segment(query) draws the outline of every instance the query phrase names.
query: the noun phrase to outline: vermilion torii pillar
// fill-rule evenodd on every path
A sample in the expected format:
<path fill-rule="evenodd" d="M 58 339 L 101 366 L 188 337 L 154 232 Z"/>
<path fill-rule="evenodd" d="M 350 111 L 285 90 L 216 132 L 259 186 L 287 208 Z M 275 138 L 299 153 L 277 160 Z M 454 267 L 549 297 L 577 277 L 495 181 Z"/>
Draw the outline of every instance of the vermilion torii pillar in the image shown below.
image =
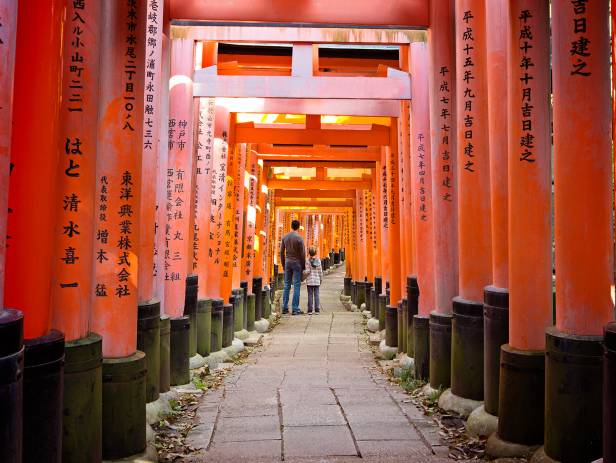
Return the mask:
<path fill-rule="evenodd" d="M 23 374 L 23 409 L 20 413 L 23 418 L 23 460 L 59 462 L 61 458 L 62 406 L 62 384 L 64 349 L 64 335 L 50 328 L 51 318 L 50 302 L 53 262 L 55 243 L 54 239 L 58 184 L 55 170 L 60 160 L 59 121 L 61 80 L 63 12 L 64 4 L 62 0 L 48 1 L 21 1 L 18 5 L 18 15 L 1 19 L 0 38 L 10 38 L 16 25 L 16 42 L 12 39 L 1 45 L 3 73 L 11 70 L 10 59 L 12 52 L 4 53 L 5 47 L 15 46 L 15 57 L 10 160 L 11 164 L 8 225 L 3 238 L 7 235 L 4 306 L 23 310 L 25 326 L 25 352 Z M 13 330 L 11 351 L 8 355 L 21 348 L 21 334 Z M 10 87 L 2 86 L 3 103 L 10 101 Z M 3 122 L 11 121 L 2 106 Z M 3 134 L 3 149 L 8 148 L 8 138 Z M 7 211 L 5 203 L 0 215 L 4 217 Z M 11 84 L 9 80 L 3 76 L 3 83 Z M 5 162 L 7 153 L 0 155 Z M 4 345 L 4 331 L 0 345 Z M 17 2 L 13 2 L 13 15 Z M 6 163 L 2 168 L 6 176 Z"/>
<path fill-rule="evenodd" d="M 415 368 L 416 377 L 426 380 L 429 378 L 429 315 L 435 308 L 434 251 L 434 238 L 431 169 L 431 150 L 429 108 L 428 62 L 428 45 L 422 41 L 411 44 L 411 67 L 413 100 L 411 107 L 411 125 L 412 129 L 411 150 L 411 160 L 414 240 L 417 278 L 420 291 L 419 306 L 419 315 L 414 315 L 413 328 Z"/>
<path fill-rule="evenodd" d="M 23 314 L 15 309 L 5 309 L 4 304 L 4 284 L 8 205 L 9 175 L 10 169 L 11 124 L 17 20 L 17 2 L 13 0 L 0 0 L 0 7 L 0 210 L 0 340 L 0 370 L 14 372 L 11 376 L 6 375 L 3 380 L 5 385 L 0 394 L 0 417 L 0 460 L 10 463 L 20 463 L 22 459 L 22 442 L 23 422 L 22 418 L 23 396 L 23 380 L 21 374 L 23 367 Z"/>
<path fill-rule="evenodd" d="M 486 2 L 486 55 L 488 86 L 488 108 L 489 130 L 491 221 L 492 241 L 492 284 L 484 289 L 484 407 L 477 410 L 476 415 L 486 413 L 498 417 L 500 356 L 500 346 L 508 341 L 508 284 L 507 173 L 507 141 L 508 117 L 506 104 L 502 104 L 508 92 L 507 81 L 507 40 L 509 0 L 493 0 Z M 469 424 L 469 431 L 473 432 L 473 419 Z M 492 418 L 491 422 L 496 426 L 496 420 Z"/>
<path fill-rule="evenodd" d="M 556 288 L 556 326 L 548 329 L 546 337 L 545 452 L 552 459 L 563 461 L 591 461 L 601 456 L 602 406 L 602 328 L 615 314 L 610 290 L 613 283 L 613 249 L 611 215 L 613 203 L 611 174 L 609 44 L 609 27 L 608 2 L 573 2 L 559 1 L 552 4 L 552 47 L 553 65 L 555 246 Z M 533 139 L 525 134 L 522 147 L 532 151 Z"/>
<path fill-rule="evenodd" d="M 451 344 L 452 298 L 458 294 L 458 251 L 457 166 L 455 101 L 456 97 L 455 79 L 456 75 L 454 25 L 454 0 L 430 3 L 431 25 L 428 34 L 428 40 L 430 52 L 430 111 L 432 166 L 434 239 L 435 307 L 430 320 L 430 384 L 432 388 L 449 387 L 451 378 Z"/>
<path fill-rule="evenodd" d="M 390 288 L 390 301 L 386 311 L 386 344 L 390 347 L 397 347 L 398 342 L 397 337 L 398 326 L 397 325 L 397 305 L 401 300 L 400 282 L 401 278 L 400 257 L 399 251 L 397 247 L 394 243 L 398 243 L 400 239 L 399 192 L 398 161 L 398 120 L 393 120 L 390 129 L 390 145 L 384 148 L 386 161 L 386 181 L 388 185 L 387 195 L 388 209 L 388 229 L 390 270 L 389 274 Z"/>
<path fill-rule="evenodd" d="M 80 3 L 67 3 L 67 28 L 63 38 L 64 54 L 67 58 L 63 64 L 62 101 L 60 113 L 59 146 L 61 159 L 56 169 L 59 186 L 55 204 L 56 218 L 54 267 L 52 277 L 52 326 L 66 335 L 66 368 L 64 380 L 63 461 L 74 462 L 84 458 L 94 462 L 101 461 L 101 381 L 102 339 L 97 333 L 89 333 L 92 314 L 92 271 L 94 248 L 94 186 L 96 182 L 98 108 L 101 11 L 99 3 L 90 0 Z M 83 365 L 89 362 L 99 366 L 84 371 Z M 71 165 L 77 167 L 71 171 Z"/>
<path fill-rule="evenodd" d="M 145 448 L 145 355 L 137 349 L 137 286 L 139 261 L 141 165 L 143 122 L 143 100 L 145 33 L 147 6 L 145 1 L 128 1 L 104 3 L 102 7 L 101 44 L 98 145 L 95 191 L 96 198 L 95 217 L 93 317 L 92 324 L 94 331 L 103 336 L 103 377 L 103 459 L 118 458 L 139 453 Z M 127 375 L 133 379 L 126 382 Z"/>
<path fill-rule="evenodd" d="M 549 1 L 516 0 L 511 3 L 509 25 L 509 118 L 510 122 L 508 148 L 509 234 L 509 342 L 500 348 L 500 376 L 498 433 L 489 439 L 488 451 L 493 457 L 502 456 L 500 441 L 518 443 L 522 453 L 530 451 L 527 447 L 543 443 L 545 329 L 552 324 L 552 265 L 551 242 L 551 165 L 550 94 L 550 50 L 546 45 L 549 41 Z M 533 147 L 519 145 L 528 136 L 532 137 Z"/>
<path fill-rule="evenodd" d="M 483 396 L 483 288 L 492 282 L 491 253 L 491 219 L 489 195 L 490 190 L 487 97 L 485 50 L 486 43 L 485 26 L 485 0 L 456 0 L 455 9 L 456 39 L 457 150 L 459 241 L 459 295 L 453 299 L 451 382 L 452 389 L 441 396 L 440 403 L 446 408 L 451 408 L 450 399 L 460 397 L 471 401 L 459 401 L 464 407 L 459 411 L 465 414 L 479 406 Z"/>

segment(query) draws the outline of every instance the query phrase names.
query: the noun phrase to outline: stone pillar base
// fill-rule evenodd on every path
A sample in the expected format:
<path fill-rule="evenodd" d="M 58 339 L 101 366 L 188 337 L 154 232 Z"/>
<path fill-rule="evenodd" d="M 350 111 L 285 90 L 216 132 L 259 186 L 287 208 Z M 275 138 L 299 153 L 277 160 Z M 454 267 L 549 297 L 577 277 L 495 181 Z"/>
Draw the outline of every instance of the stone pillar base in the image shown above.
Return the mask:
<path fill-rule="evenodd" d="M 415 315 L 413 318 L 414 361 L 415 377 L 420 380 L 425 381 L 429 379 L 430 356 L 429 327 L 429 317 L 419 315 Z"/>
<path fill-rule="evenodd" d="M 453 309 L 451 355 L 451 391 L 457 396 L 477 402 L 483 402 L 484 382 L 484 341 L 483 318 L 483 306 L 481 302 L 470 301 L 456 296 L 453 300 Z"/>
<path fill-rule="evenodd" d="M 438 403 L 440 408 L 447 411 L 453 411 L 465 418 L 469 416 L 472 411 L 483 405 L 483 402 L 461 397 L 454 394 L 451 389 L 446 389 L 441 395 Z"/>
<path fill-rule="evenodd" d="M 538 450 L 539 446 L 529 446 L 510 442 L 503 439 L 496 432 L 488 438 L 486 446 L 486 453 L 492 458 L 519 458 L 530 459 L 537 450 Z"/>
<path fill-rule="evenodd" d="M 160 316 L 160 374 L 159 393 L 164 393 L 170 391 L 170 329 L 171 331 L 170 322 L 170 318 L 166 315 Z"/>
<path fill-rule="evenodd" d="M 499 416 L 499 392 L 500 358 L 501 346 L 508 343 L 509 327 L 508 320 L 509 312 L 508 308 L 509 294 L 507 289 L 499 288 L 492 286 L 488 286 L 484 288 L 484 395 L 485 411 L 492 415 Z"/>
<path fill-rule="evenodd" d="M 430 344 L 429 348 L 430 356 L 430 364 L 429 368 L 430 374 L 430 384 L 432 388 L 437 389 L 450 387 L 451 379 L 451 334 L 452 314 L 441 314 L 434 312 L 430 314 Z"/>
<path fill-rule="evenodd" d="M 160 375 L 160 302 L 155 299 L 138 305 L 137 349 L 145 353 L 147 370 L 146 379 L 146 402 L 148 403 L 157 400 L 159 395 Z"/>
<path fill-rule="evenodd" d="M 188 316 L 184 316 L 170 319 L 171 328 L 170 337 L 170 384 L 173 386 L 187 384 L 190 380 L 189 344 L 190 328 L 190 321 Z"/>
<path fill-rule="evenodd" d="M 104 459 L 118 459 L 141 453 L 146 449 L 146 405 L 145 401 L 146 381 L 146 364 L 144 352 L 138 351 L 131 356 L 122 358 L 111 358 L 103 360 L 103 410 L 102 424 L 103 434 L 102 446 Z"/>
<path fill-rule="evenodd" d="M 62 461 L 68 463 L 86 461 L 96 463 L 102 461 L 102 359 L 102 337 L 91 332 L 88 336 L 65 344 L 64 390 L 63 417 Z M 157 368 L 155 380 L 155 390 L 158 397 L 159 376 L 160 372 Z M 159 316 L 155 318 L 158 325 Z"/>
<path fill-rule="evenodd" d="M 497 431 L 499 418 L 485 411 L 485 406 L 482 405 L 470 413 L 466 423 L 466 430 L 469 435 L 475 437 L 488 437 Z"/>
<path fill-rule="evenodd" d="M 204 357 L 208 356 L 211 351 L 211 319 L 212 299 L 203 299 L 198 301 L 197 310 L 197 350 L 198 354 Z"/>

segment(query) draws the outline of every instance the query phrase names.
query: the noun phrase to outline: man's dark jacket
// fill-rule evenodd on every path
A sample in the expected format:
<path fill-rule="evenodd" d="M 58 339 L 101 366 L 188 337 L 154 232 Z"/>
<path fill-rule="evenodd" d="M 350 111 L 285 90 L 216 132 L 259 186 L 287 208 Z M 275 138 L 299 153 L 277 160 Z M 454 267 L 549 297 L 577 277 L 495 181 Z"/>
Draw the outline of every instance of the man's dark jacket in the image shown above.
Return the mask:
<path fill-rule="evenodd" d="M 303 238 L 296 232 L 292 231 L 283 237 L 280 251 L 281 261 L 283 269 L 286 261 L 299 263 L 303 271 L 306 265 L 305 247 Z"/>

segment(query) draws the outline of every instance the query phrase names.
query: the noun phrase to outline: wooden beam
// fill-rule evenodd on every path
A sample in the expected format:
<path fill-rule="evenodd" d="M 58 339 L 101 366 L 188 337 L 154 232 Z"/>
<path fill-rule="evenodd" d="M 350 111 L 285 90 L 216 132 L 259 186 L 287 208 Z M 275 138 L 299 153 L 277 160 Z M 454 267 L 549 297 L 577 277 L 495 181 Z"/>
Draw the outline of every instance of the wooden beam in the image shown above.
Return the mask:
<path fill-rule="evenodd" d="M 424 28 L 429 27 L 429 3 L 425 0 L 389 0 L 385 2 L 378 0 L 364 0 L 320 2 L 312 1 L 307 4 L 305 1 L 296 2 L 285 0 L 233 0 L 204 2 L 203 0 L 170 0 L 169 13 L 171 19 L 202 21 L 237 22 L 294 23 L 386 26 L 398 25 L 403 27 Z M 337 42 L 345 42 L 340 37 Z"/>
<path fill-rule="evenodd" d="M 171 27 L 171 38 L 190 38 L 197 41 L 230 42 L 243 43 L 346 43 L 385 45 L 392 44 L 407 45 L 416 41 L 427 41 L 427 34 L 425 30 L 391 29 L 384 31 L 380 29 L 343 27 L 295 27 L 291 25 L 273 26 L 269 27 L 261 25 L 244 24 L 242 25 L 206 23 L 201 23 L 193 21 L 176 21 Z"/>
<path fill-rule="evenodd" d="M 195 97 L 232 97 L 255 98 L 310 98 L 380 100 L 407 100 L 411 98 L 410 83 L 410 76 L 406 73 L 397 73 L 392 77 L 351 77 L 293 76 L 252 76 L 218 75 L 213 67 L 195 70 L 193 81 L 193 93 Z"/>
<path fill-rule="evenodd" d="M 342 168 L 346 169 L 355 168 L 363 168 L 361 169 L 375 168 L 375 162 L 365 161 L 346 161 L 342 160 L 328 161 L 299 161 L 290 159 L 291 160 L 267 160 L 263 163 L 265 167 L 286 167 L 309 168 L 316 168 L 320 167 L 331 168 Z"/>
<path fill-rule="evenodd" d="M 326 207 L 354 207 L 354 200 L 350 199 L 334 201 L 314 201 L 310 202 L 294 200 L 277 199 L 274 203 L 275 207 L 292 206 L 296 206 L 319 207 L 319 208 Z"/>
<path fill-rule="evenodd" d="M 295 189 L 299 190 L 308 189 L 341 190 L 346 190 L 357 189 L 361 190 L 366 189 L 368 190 L 372 188 L 372 182 L 369 180 L 351 181 L 329 180 L 301 180 L 279 179 L 270 179 L 268 182 L 268 189 L 284 189 L 288 190 Z"/>
<path fill-rule="evenodd" d="M 345 199 L 356 199 L 356 194 L 355 190 L 322 190 L 324 189 L 316 190 L 313 189 L 309 190 L 287 190 L 281 189 L 275 191 L 275 198 L 323 198 L 338 199 L 336 198 Z"/>
<path fill-rule="evenodd" d="M 309 144 L 320 145 L 384 146 L 389 144 L 389 127 L 373 125 L 371 130 L 345 130 L 323 129 L 291 129 L 255 128 L 247 126 L 238 125 L 236 129 L 235 139 L 236 143 L 263 143 L 304 145 Z"/>
<path fill-rule="evenodd" d="M 216 98 L 216 105 L 224 107 L 230 112 L 288 114 L 321 114 L 351 116 L 378 116 L 399 117 L 400 113 L 400 103 L 394 100 L 376 100 L 342 99 L 294 98 L 295 99 L 281 98 L 225 98 Z"/>

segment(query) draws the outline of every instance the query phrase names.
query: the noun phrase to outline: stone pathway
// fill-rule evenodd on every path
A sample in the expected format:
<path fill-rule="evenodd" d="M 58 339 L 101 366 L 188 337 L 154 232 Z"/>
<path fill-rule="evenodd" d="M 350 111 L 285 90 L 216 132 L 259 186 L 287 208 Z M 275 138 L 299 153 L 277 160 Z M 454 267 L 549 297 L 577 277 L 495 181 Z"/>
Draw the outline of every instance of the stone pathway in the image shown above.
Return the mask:
<path fill-rule="evenodd" d="M 360 313 L 345 312 L 338 298 L 343 285 L 343 268 L 325 277 L 321 292 L 323 311 L 321 315 L 285 316 L 273 332 L 265 336 L 263 349 L 253 352 L 247 363 L 236 368 L 226 379 L 223 387 L 206 395 L 197 413 L 198 424 L 189 433 L 187 443 L 201 450 L 186 462 L 353 462 L 357 461 L 390 462 L 446 462 L 447 448 L 439 444 L 438 429 L 430 418 L 426 417 L 408 401 L 408 397 L 399 387 L 390 384 L 378 370 L 366 342 Z M 302 290 L 302 306 L 305 311 L 305 286 Z"/>

